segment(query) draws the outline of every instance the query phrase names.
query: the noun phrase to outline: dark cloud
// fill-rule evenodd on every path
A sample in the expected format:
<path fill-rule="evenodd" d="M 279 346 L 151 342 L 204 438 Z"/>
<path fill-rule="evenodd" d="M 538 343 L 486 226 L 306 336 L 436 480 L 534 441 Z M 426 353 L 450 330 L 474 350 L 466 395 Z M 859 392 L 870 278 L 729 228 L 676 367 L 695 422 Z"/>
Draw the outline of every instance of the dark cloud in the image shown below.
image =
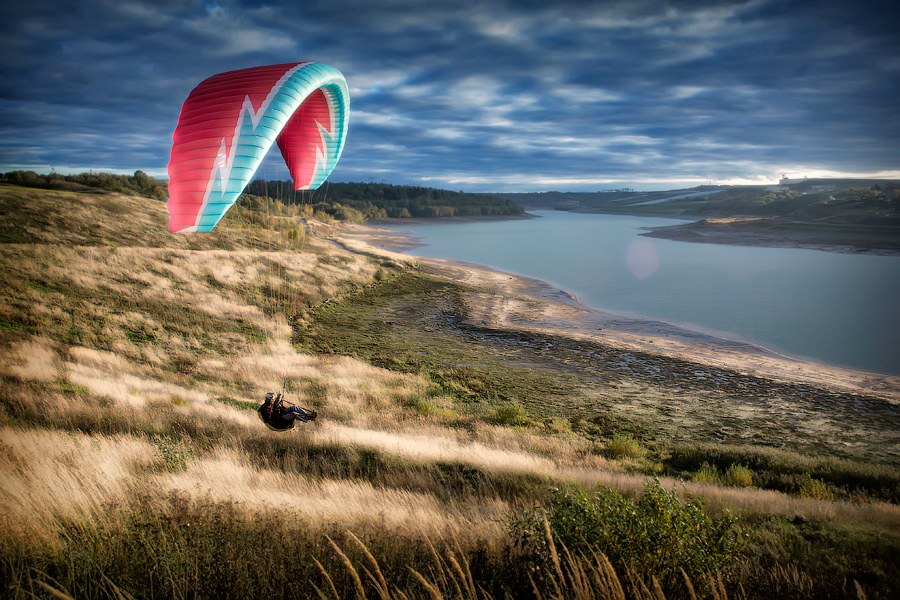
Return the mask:
<path fill-rule="evenodd" d="M 38 1 L 9 6 L 0 25 L 0 111 L 0 168 L 92 168 L 165 174 L 172 134 L 183 100 L 197 83 L 216 72 L 296 60 L 322 61 L 343 70 L 351 89 L 351 128 L 345 152 L 331 179 L 415 182 L 457 189 L 598 189 L 623 186 L 650 188 L 685 181 L 771 181 L 780 173 L 871 173 L 900 171 L 900 121 L 896 107 L 900 83 L 900 44 L 887 2 L 753 0 L 749 1 L 495 2 L 392 0 L 381 2 L 338 0 L 323 2 L 83 0 L 79 3 Z M 285 170 L 273 156 L 265 164 L 267 177 Z"/>

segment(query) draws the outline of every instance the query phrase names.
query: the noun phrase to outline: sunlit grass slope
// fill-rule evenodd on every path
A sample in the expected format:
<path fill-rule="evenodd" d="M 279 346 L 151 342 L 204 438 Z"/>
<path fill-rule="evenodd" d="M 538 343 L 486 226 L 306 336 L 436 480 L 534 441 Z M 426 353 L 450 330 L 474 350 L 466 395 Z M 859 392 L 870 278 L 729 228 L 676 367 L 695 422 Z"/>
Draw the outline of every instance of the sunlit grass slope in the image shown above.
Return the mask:
<path fill-rule="evenodd" d="M 530 400 L 536 394 L 560 399 L 559 406 L 575 406 L 583 388 L 567 384 L 564 374 L 508 366 L 491 353 L 463 352 L 398 314 L 395 330 L 411 329 L 410 337 L 386 339 L 371 333 L 371 305 L 426 289 L 452 298 L 460 289 L 420 272 L 411 258 L 369 248 L 350 250 L 336 238 L 340 226 L 313 218 L 306 209 L 253 199 L 234 209 L 212 234 L 169 235 L 164 202 L 115 194 L 56 192 L 0 186 L 0 566 L 3 597 L 367 597 L 373 598 L 652 597 L 655 575 L 671 598 L 696 596 L 809 597 L 816 589 L 836 597 L 866 589 L 869 598 L 888 597 L 899 548 L 900 513 L 888 488 L 899 480 L 893 467 L 767 451 L 666 443 L 617 413 L 591 428 L 564 411 L 545 416 Z M 551 507 L 570 486 L 608 486 L 626 495 L 603 509 L 619 515 L 651 489 L 680 515 L 680 500 L 659 490 L 671 490 L 678 470 L 687 482 L 677 489 L 703 495 L 710 520 L 735 514 L 748 545 L 717 574 L 700 568 L 686 579 L 665 566 L 641 569 L 642 556 L 612 566 L 610 547 L 567 551 L 560 523 L 550 518 L 545 537 L 514 526 L 535 507 Z M 287 433 L 273 433 L 260 424 L 254 412 L 265 392 L 283 390 L 291 401 L 319 410 L 320 420 Z M 350 311 L 364 319 L 356 337 L 329 331 L 329 316 Z M 796 487 L 765 483 L 779 473 Z M 645 488 L 650 476 L 661 477 L 662 488 Z M 851 485 L 833 474 L 857 474 Z M 434 357 L 457 360 L 451 369 Z"/>

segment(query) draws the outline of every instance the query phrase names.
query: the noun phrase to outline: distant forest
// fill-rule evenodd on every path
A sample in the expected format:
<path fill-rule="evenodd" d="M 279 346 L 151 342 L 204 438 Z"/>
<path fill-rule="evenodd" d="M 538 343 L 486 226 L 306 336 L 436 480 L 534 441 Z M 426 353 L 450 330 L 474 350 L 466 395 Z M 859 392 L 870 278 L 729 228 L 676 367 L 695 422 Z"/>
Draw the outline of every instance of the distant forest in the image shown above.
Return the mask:
<path fill-rule="evenodd" d="M 514 215 L 524 214 L 524 209 L 511 200 L 490 195 L 459 192 L 418 186 L 399 186 L 381 183 L 327 183 L 315 191 L 295 191 L 290 181 L 271 181 L 255 180 L 248 185 L 245 192 L 257 196 L 274 198 L 286 204 L 297 203 L 308 204 L 341 220 L 351 220 L 387 218 Z"/>
<path fill-rule="evenodd" d="M 7 183 L 27 187 L 66 191 L 84 191 L 101 190 L 118 192 L 163 200 L 168 198 L 168 186 L 167 181 L 158 180 L 139 170 L 130 176 L 99 172 L 97 173 L 90 172 L 73 175 L 62 175 L 58 173 L 53 173 L 41 175 L 33 171 L 14 171 L 6 173 L 3 177 Z"/>
<path fill-rule="evenodd" d="M 398 186 L 381 183 L 327 183 L 314 191 L 294 191 L 292 182 L 253 180 L 247 187 L 237 203 L 248 208 L 259 205 L 253 198 L 270 198 L 287 205 L 308 205 L 316 212 L 324 213 L 335 219 L 359 222 L 371 219 L 387 218 L 516 215 L 524 213 L 524 209 L 511 200 L 484 194 L 475 194 L 416 186 Z M 83 173 L 76 175 L 63 175 L 56 173 L 41 175 L 33 171 L 14 171 L 6 173 L 3 178 L 10 184 L 36 188 L 69 191 L 105 190 L 163 200 L 168 199 L 168 181 L 156 179 L 139 170 L 130 176 L 105 173 Z"/>

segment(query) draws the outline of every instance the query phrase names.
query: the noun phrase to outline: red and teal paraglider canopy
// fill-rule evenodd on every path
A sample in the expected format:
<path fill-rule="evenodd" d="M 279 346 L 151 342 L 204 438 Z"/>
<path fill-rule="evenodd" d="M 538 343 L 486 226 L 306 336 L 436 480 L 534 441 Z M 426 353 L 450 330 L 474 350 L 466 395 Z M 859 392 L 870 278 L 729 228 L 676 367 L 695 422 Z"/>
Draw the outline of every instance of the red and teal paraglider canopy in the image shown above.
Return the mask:
<path fill-rule="evenodd" d="M 277 143 L 287 164 L 296 189 L 317 189 L 334 170 L 342 152 L 347 133 L 349 116 L 349 94 L 345 79 L 336 68 L 318 63 L 292 63 L 258 67 L 222 73 L 206 79 L 195 88 L 184 103 L 175 132 L 169 165 L 169 229 L 173 232 L 204 232 L 212 229 L 235 202 L 254 175 L 273 143 Z"/>

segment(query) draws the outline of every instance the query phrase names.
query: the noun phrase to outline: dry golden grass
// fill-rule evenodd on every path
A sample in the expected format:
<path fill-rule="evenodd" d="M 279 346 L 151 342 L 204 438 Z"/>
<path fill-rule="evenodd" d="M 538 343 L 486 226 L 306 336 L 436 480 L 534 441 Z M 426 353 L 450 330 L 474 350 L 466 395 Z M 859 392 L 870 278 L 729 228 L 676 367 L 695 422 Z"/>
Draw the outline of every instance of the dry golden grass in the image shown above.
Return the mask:
<path fill-rule="evenodd" d="M 235 503 L 251 513 L 276 509 L 293 513 L 306 523 L 318 527 L 333 525 L 351 529 L 373 524 L 383 528 L 387 534 L 398 531 L 406 535 L 446 537 L 463 529 L 471 536 L 481 539 L 492 539 L 502 536 L 502 516 L 507 507 L 504 502 L 487 500 L 457 507 L 447 506 L 428 494 L 378 487 L 361 480 L 328 480 L 312 479 L 300 473 L 287 473 L 254 467 L 240 453 L 232 449 L 218 449 L 210 456 L 191 462 L 184 472 L 155 475 L 151 481 L 160 492 L 179 492 L 200 500 Z"/>
<path fill-rule="evenodd" d="M 55 344 L 47 338 L 32 338 L 17 342 L 13 342 L 7 347 L 0 350 L 0 368 L 4 374 L 10 375 L 25 380 L 46 383 L 51 382 L 58 378 L 60 365 L 59 364 L 58 355 L 53 348 Z"/>
<path fill-rule="evenodd" d="M 14 427 L 3 427 L 0 431 L 0 489 L 0 516 L 4 530 L 20 536 L 56 542 L 61 534 L 61 522 L 66 520 L 91 519 L 102 513 L 105 504 L 128 501 L 138 481 L 134 475 L 136 467 L 146 463 L 153 455 L 153 446 L 147 440 L 126 436 L 91 436 L 47 430 L 25 430 Z"/>
<path fill-rule="evenodd" d="M 558 466 L 554 462 L 526 451 L 514 444 L 492 444 L 460 438 L 459 434 L 447 428 L 423 423 L 417 426 L 398 427 L 393 431 L 336 425 L 323 427 L 321 435 L 330 441 L 367 447 L 415 461 L 457 462 L 495 471 L 508 472 L 528 472 L 543 475 L 552 475 Z"/>
<path fill-rule="evenodd" d="M 328 298 L 342 291 L 342 281 L 370 282 L 378 266 L 364 256 L 328 247 L 326 253 L 310 244 L 317 252 L 188 250 L 184 248 L 27 246 L 2 247 L 3 261 L 41 282 L 39 288 L 20 288 L 19 311 L 28 306 L 38 323 L 47 336 L 29 336 L 4 346 L 2 374 L 27 385 L 50 386 L 17 395 L 18 407 L 49 425 L 64 426 L 74 416 L 99 419 L 110 406 L 136 430 L 164 430 L 167 419 L 226 420 L 256 436 L 259 425 L 254 414 L 215 401 L 220 395 L 248 403 L 258 402 L 265 391 L 291 387 L 293 400 L 312 401 L 305 389 L 311 383 L 324 392 L 316 400 L 324 418 L 312 436 L 314 444 L 346 443 L 420 461 L 440 459 L 507 469 L 553 470 L 548 460 L 530 456 L 516 445 L 464 443 L 456 432 L 426 421 L 408 406 L 412 398 L 423 396 L 429 383 L 418 377 L 389 372 L 349 358 L 299 355 L 289 343 L 291 332 L 282 311 L 265 312 L 259 300 L 299 306 L 305 297 Z M 322 480 L 253 466 L 229 438 L 204 455 L 187 458 L 184 471 L 160 473 L 142 468 L 157 458 L 157 443 L 146 434 L 107 437 L 5 427 L 2 434 L 8 451 L 0 469 L 8 514 L 22 532 L 60 533 L 46 524 L 93 513 L 104 503 L 124 503 L 135 494 L 162 495 L 177 491 L 217 501 L 235 502 L 251 512 L 274 505 L 312 520 L 353 525 L 366 520 L 425 533 L 452 531 L 464 523 L 480 537 L 497 537 L 504 503 L 488 499 L 467 507 L 448 507 L 426 493 L 379 488 L 363 480 Z M 257 341 L 223 331 L 220 350 L 202 350 L 202 332 L 189 323 L 200 312 L 219 322 L 231 320 L 255 326 L 266 335 Z M 173 356 L 201 351 L 201 357 L 189 368 L 205 382 L 200 384 L 168 369 Z M 59 340 L 63 328 L 89 328 L 104 341 L 88 345 Z M 29 509 L 26 497 L 39 501 L 40 510 Z M 84 203 L 85 218 L 90 218 L 90 202 Z M 73 295 L 85 299 L 76 308 Z M 371 428 L 390 424 L 388 430 Z M 168 308 L 148 311 L 154 305 Z"/>
<path fill-rule="evenodd" d="M 61 417 L 72 411 L 92 411 L 91 398 L 101 398 L 142 414 L 131 418 L 153 420 L 160 404 L 190 419 L 224 419 L 252 431 L 259 426 L 254 416 L 214 401 L 219 395 L 250 403 L 257 402 L 264 391 L 281 389 L 285 382 L 297 388 L 292 397 L 302 404 L 311 400 L 302 389 L 302 382 L 315 382 L 325 393 L 314 401 L 324 417 L 312 435 L 318 444 L 348 444 L 419 462 L 455 462 L 497 472 L 524 472 L 571 480 L 592 487 L 598 483 L 638 491 L 646 477 L 621 473 L 616 465 L 591 452 L 582 439 L 573 436 L 541 434 L 532 430 L 491 425 L 471 418 L 467 428 L 461 430 L 440 413 L 425 417 L 409 407 L 410 399 L 424 395 L 429 383 L 417 376 L 393 373 L 347 357 L 317 357 L 298 354 L 288 342 L 290 330 L 279 314 L 268 318 L 255 306 L 240 303 L 240 293 L 229 299 L 237 309 L 208 311 L 223 319 L 236 315 L 251 316 L 268 333 L 263 343 L 246 345 L 239 353 L 211 354 L 193 367 L 208 382 L 190 385 L 158 368 L 175 351 L 192 348 L 190 342 L 163 334 L 139 350 L 123 336 L 117 337 L 112 351 L 73 345 L 66 348 L 46 337 L 33 337 L 4 347 L 3 374 L 44 386 L 60 379 L 85 388 L 89 398 L 68 394 L 32 394 L 21 399 L 33 403 L 33 411 Z M 80 269 L 59 271 L 68 284 L 93 287 L 106 285 L 100 271 L 123 276 L 138 255 L 148 270 L 139 272 L 148 285 L 140 294 L 193 311 L 204 305 L 202 276 L 215 266 L 216 280 L 238 286 L 260 277 L 253 253 L 194 252 L 142 249 L 126 260 L 121 250 L 100 269 L 98 253 Z M 255 472 L 233 448 L 219 448 L 213 458 L 201 458 L 184 473 L 156 477 L 159 491 L 206 489 L 216 499 L 252 504 L 262 497 L 281 497 L 278 488 L 301 487 L 299 479 L 275 484 L 272 473 Z M 736 490 L 690 483 L 686 490 L 706 496 L 712 508 L 732 506 L 754 513 L 774 513 L 827 521 L 849 521 L 899 529 L 900 515 L 894 507 L 878 505 L 863 507 L 805 499 L 759 490 Z M 304 483 L 308 488 L 287 504 L 324 520 L 346 515 L 351 524 L 365 512 L 365 506 L 409 506 L 399 513 L 420 515 L 407 522 L 429 522 L 421 515 L 442 513 L 422 494 L 402 501 L 358 482 Z M 121 314 L 104 314 L 108 323 L 164 327 L 142 312 L 133 311 Z M 52 490 L 76 484 L 63 472 L 56 477 L 51 470 L 43 481 L 17 481 L 17 489 L 33 485 Z M 307 257 L 291 265 L 287 254 L 273 258 L 296 275 L 317 261 Z M 82 489 L 96 484 L 100 496 L 112 488 L 108 482 L 87 478 L 76 483 Z M 254 490 L 236 482 L 267 481 L 265 491 Z M 147 439 L 133 438 L 131 443 L 152 447 Z M 328 498 L 327 502 L 310 502 L 318 494 Z M 130 489 L 142 487 L 137 474 Z"/>

